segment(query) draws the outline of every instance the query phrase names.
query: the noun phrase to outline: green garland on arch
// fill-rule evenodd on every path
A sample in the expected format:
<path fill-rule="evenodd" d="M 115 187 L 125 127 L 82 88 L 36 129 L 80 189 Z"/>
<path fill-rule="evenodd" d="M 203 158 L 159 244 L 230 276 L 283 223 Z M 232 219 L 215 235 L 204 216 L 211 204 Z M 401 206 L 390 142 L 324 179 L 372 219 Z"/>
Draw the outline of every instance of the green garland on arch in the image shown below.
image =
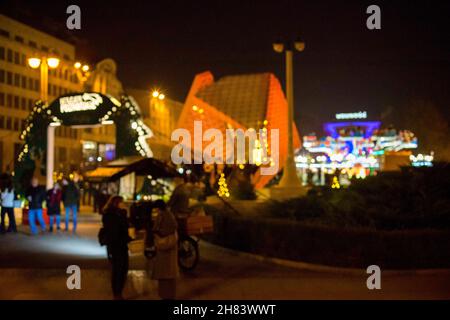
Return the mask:
<path fill-rule="evenodd" d="M 15 164 L 14 173 L 14 183 L 17 193 L 23 195 L 33 175 L 36 168 L 36 161 L 41 159 L 41 168 L 39 168 L 42 175 L 46 175 L 46 171 L 47 127 L 53 122 L 59 122 L 64 125 L 62 120 L 57 118 L 50 106 L 38 100 L 26 121 L 26 127 L 21 133 L 20 138 L 24 142 Z M 120 102 L 110 96 L 110 98 L 114 105 L 105 115 L 99 115 L 98 124 L 107 121 L 113 121 L 116 125 L 116 154 L 117 158 L 136 155 L 146 157 L 152 157 L 152 152 L 145 139 L 152 137 L 152 132 L 145 124 L 142 119 L 140 108 L 132 97 L 123 95 Z"/>

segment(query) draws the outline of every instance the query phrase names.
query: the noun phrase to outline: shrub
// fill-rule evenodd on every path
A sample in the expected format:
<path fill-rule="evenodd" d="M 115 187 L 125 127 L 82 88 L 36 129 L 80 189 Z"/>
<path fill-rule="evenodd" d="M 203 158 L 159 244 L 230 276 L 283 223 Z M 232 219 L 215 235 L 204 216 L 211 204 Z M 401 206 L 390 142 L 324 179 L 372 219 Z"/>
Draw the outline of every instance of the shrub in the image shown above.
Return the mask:
<path fill-rule="evenodd" d="M 204 237 L 208 240 L 222 246 L 237 250 L 284 259 L 335 266 L 365 268 L 369 265 L 376 264 L 382 268 L 393 269 L 426 268 L 450 267 L 450 232 L 438 230 L 377 231 L 361 228 L 338 228 L 282 219 L 245 217 L 227 214 L 222 210 L 206 204 L 205 211 L 214 217 L 214 233 Z"/>
<path fill-rule="evenodd" d="M 429 228 L 450 229 L 450 166 L 441 164 L 431 168 L 408 168 L 401 172 L 387 172 L 362 180 L 356 180 L 346 189 L 332 190 L 328 188 L 314 188 L 304 197 L 270 205 L 267 209 L 267 215 L 277 218 L 285 218 L 325 225 L 344 227 L 361 227 L 382 230 L 395 230 Z"/>

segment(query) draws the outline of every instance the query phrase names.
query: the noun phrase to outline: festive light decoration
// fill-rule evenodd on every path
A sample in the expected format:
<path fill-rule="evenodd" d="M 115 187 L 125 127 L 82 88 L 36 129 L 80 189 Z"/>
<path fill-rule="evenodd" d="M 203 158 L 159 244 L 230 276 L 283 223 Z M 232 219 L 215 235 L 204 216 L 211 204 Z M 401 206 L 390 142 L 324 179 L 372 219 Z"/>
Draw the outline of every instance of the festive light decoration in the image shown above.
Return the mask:
<path fill-rule="evenodd" d="M 340 189 L 340 187 L 341 187 L 337 176 L 334 176 L 332 181 L 331 188 L 334 189 Z"/>
<path fill-rule="evenodd" d="M 371 171 L 380 169 L 380 157 L 387 151 L 397 151 L 414 149 L 418 147 L 418 142 L 413 133 L 407 130 L 380 129 L 381 122 L 376 121 L 340 122 L 326 123 L 324 127 L 326 132 L 330 135 L 319 139 L 314 135 L 304 136 L 303 141 L 303 146 L 307 153 L 302 155 L 297 156 L 295 160 L 297 168 L 316 169 L 348 169 L 359 165 Z M 360 173 L 355 173 L 356 178 L 363 178 L 367 175 L 365 170 L 359 169 Z"/>
<path fill-rule="evenodd" d="M 230 197 L 230 195 L 226 181 L 224 173 L 221 173 L 220 176 L 218 183 L 219 188 L 217 192 L 217 194 L 221 197 Z"/>
<path fill-rule="evenodd" d="M 117 124 L 116 130 L 120 131 L 117 136 L 125 137 L 126 135 L 135 137 L 135 142 L 130 144 L 129 141 L 122 140 L 116 141 L 117 147 L 119 150 L 118 154 L 128 154 L 132 153 L 131 148 L 134 147 L 135 152 L 144 157 L 152 157 L 152 152 L 145 139 L 151 138 L 153 135 L 152 131 L 144 124 L 141 118 L 139 107 L 133 98 L 128 96 L 123 96 L 121 104 L 113 108 L 105 115 L 99 119 L 99 123 L 103 123 L 112 121 Z M 119 151 L 122 147 L 122 152 Z"/>
<path fill-rule="evenodd" d="M 72 98 L 62 97 L 64 105 L 58 104 L 45 105 L 42 101 L 38 100 L 26 121 L 25 129 L 20 133 L 20 138 L 24 143 L 18 156 L 14 171 L 16 188 L 18 193 L 23 193 L 24 184 L 29 181 L 35 169 L 35 161 L 40 159 L 43 166 L 45 166 L 47 142 L 46 137 L 48 126 L 59 126 L 67 122 L 73 121 L 73 117 L 80 113 L 88 112 L 101 118 L 88 119 L 89 124 L 99 123 L 103 124 L 116 123 L 116 129 L 116 142 L 117 157 L 140 155 L 144 157 L 152 157 L 152 151 L 145 140 L 154 134 L 142 121 L 139 107 L 132 97 L 122 96 L 121 103 L 116 99 L 93 93 L 79 95 L 67 96 Z M 110 98 L 112 104 L 98 105 Z M 45 167 L 41 167 L 41 173 L 45 175 Z M 105 112 L 105 107 L 111 108 L 107 112 Z M 90 106 L 86 110 L 86 105 Z"/>
<path fill-rule="evenodd" d="M 198 105 L 193 105 L 192 107 L 192 111 L 201 115 L 202 114 L 204 113 L 204 109 L 197 106 Z"/>
<path fill-rule="evenodd" d="M 162 196 L 166 194 L 171 190 L 171 186 L 169 182 L 168 182 L 163 179 L 154 179 L 150 176 L 148 176 L 144 179 L 143 183 L 142 188 L 138 193 L 144 200 L 150 200 L 152 195 Z"/>
<path fill-rule="evenodd" d="M 434 154 L 432 151 L 430 155 L 428 155 L 418 154 L 417 156 L 413 155 L 410 156 L 411 165 L 415 167 L 431 167 L 433 166 Z"/>

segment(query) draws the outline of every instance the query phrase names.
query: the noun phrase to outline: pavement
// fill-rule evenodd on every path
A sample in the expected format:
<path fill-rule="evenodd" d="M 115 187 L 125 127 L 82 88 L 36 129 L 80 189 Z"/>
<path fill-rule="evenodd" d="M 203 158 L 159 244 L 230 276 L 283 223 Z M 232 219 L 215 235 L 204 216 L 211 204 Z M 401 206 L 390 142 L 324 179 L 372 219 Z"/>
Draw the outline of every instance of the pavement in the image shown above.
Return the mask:
<path fill-rule="evenodd" d="M 239 300 L 258 299 L 277 300 L 322 299 L 450 299 L 450 272 L 440 271 L 382 273 L 381 290 L 369 290 L 366 286 L 367 275 L 364 270 L 349 273 L 310 268 L 306 269 L 285 266 L 206 243 L 200 241 L 200 253 L 201 257 L 198 267 L 189 273 L 182 273 L 177 282 L 177 299 L 218 299 L 222 300 L 235 299 Z M 100 216 L 93 214 L 81 214 L 77 235 L 70 232 L 47 233 L 32 237 L 25 226 L 21 226 L 18 234 L 0 235 L 0 299 L 111 299 L 110 278 L 110 268 L 106 258 L 105 248 L 99 246 L 96 235 L 100 226 Z M 157 283 L 147 275 L 153 263 L 138 253 L 130 257 L 130 269 L 124 295 L 126 299 L 159 299 L 157 295 Z M 69 275 L 66 271 L 69 265 L 78 265 L 81 270 L 81 289 L 69 290 L 65 284 Z"/>

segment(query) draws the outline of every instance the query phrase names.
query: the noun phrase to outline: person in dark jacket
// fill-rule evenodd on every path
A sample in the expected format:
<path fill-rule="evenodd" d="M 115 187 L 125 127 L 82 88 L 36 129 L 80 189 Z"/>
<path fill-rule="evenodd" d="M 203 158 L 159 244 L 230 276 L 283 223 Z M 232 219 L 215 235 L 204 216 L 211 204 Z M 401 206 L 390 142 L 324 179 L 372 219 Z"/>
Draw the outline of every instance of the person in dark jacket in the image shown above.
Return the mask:
<path fill-rule="evenodd" d="M 110 197 L 106 188 L 105 187 L 101 187 L 98 191 L 97 189 L 96 198 L 96 202 L 99 209 L 99 213 L 101 213 L 102 210 Z"/>
<path fill-rule="evenodd" d="M 50 224 L 49 231 L 52 232 L 53 230 L 53 225 L 56 219 L 56 225 L 58 232 L 60 229 L 60 224 L 61 204 L 62 194 L 61 189 L 58 183 L 55 183 L 54 187 L 51 189 L 47 191 L 47 196 L 46 200 L 47 206 L 47 212 L 49 216 Z"/>
<path fill-rule="evenodd" d="M 77 225 L 77 215 L 80 196 L 80 191 L 76 184 L 77 181 L 70 180 L 68 183 L 66 180 L 62 195 L 65 211 L 65 231 L 69 231 L 69 225 L 70 213 L 72 213 L 73 231 L 75 234 Z"/>
<path fill-rule="evenodd" d="M 38 232 L 35 221 L 37 217 L 43 233 L 46 229 L 46 225 L 44 219 L 43 220 L 42 204 L 44 201 L 46 196 L 45 187 L 38 185 L 38 179 L 34 177 L 31 181 L 31 186 L 27 189 L 26 193 L 26 197 L 28 201 L 29 210 L 28 215 L 31 232 L 35 236 Z"/>
<path fill-rule="evenodd" d="M 123 205 L 123 198 L 120 196 L 112 196 L 108 201 L 104 207 L 102 220 L 106 235 L 106 244 L 112 268 L 112 274 L 111 281 L 113 294 L 115 299 L 119 300 L 123 299 L 122 293 L 127 277 L 129 263 L 128 250 L 128 243 L 131 239 L 128 233 L 128 229 L 127 212 Z"/>
<path fill-rule="evenodd" d="M 176 186 L 172 193 L 167 206 L 174 214 L 185 213 L 190 213 L 189 206 L 189 199 L 191 195 L 191 186 L 181 178 L 176 178 L 175 181 Z"/>

